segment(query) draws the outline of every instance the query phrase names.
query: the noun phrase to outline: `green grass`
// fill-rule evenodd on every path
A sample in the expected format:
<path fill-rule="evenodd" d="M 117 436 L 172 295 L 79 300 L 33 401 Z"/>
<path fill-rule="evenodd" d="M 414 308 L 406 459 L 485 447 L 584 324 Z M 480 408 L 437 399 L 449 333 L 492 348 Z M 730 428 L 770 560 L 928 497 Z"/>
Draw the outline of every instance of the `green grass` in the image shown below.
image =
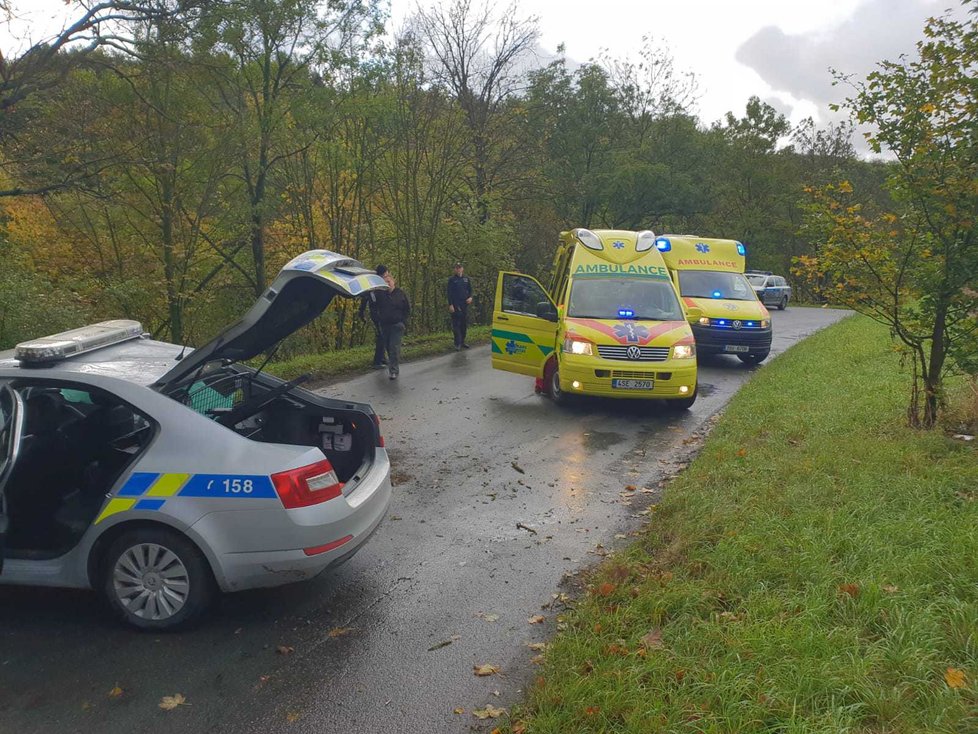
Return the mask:
<path fill-rule="evenodd" d="M 576 610 L 565 614 L 560 632 L 547 650 L 540 676 L 513 718 L 528 732 L 562 734 L 582 732 L 859 732 L 978 732 L 978 451 L 939 432 L 916 433 L 903 426 L 908 379 L 899 369 L 885 330 L 856 316 L 812 337 L 769 364 L 736 396 L 691 467 L 671 483 L 638 542 L 594 571 Z M 944 678 L 948 667 L 965 672 L 965 687 L 954 690 Z M 640 639 L 655 628 L 661 630 L 662 646 L 644 650 Z"/>
<path fill-rule="evenodd" d="M 308 372 L 313 380 L 321 380 L 343 376 L 353 373 L 369 370 L 374 354 L 373 343 L 347 349 L 299 356 L 285 361 L 270 363 L 265 370 L 288 381 Z M 402 348 L 401 359 L 402 363 L 411 360 L 453 351 L 453 337 L 451 331 L 414 336 L 410 335 L 405 338 Z M 468 329 L 467 341 L 470 345 L 488 341 L 491 327 L 485 326 L 473 326 Z"/>

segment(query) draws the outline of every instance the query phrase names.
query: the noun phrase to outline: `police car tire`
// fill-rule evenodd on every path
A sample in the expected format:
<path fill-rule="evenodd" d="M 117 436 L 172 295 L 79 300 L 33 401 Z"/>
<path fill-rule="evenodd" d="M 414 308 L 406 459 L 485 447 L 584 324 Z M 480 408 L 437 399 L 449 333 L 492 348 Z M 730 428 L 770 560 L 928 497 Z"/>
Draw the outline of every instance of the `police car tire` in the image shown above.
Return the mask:
<path fill-rule="evenodd" d="M 778 305 L 778 309 L 781 310 L 785 310 L 787 306 L 788 302 L 788 297 L 784 296 Z"/>
<path fill-rule="evenodd" d="M 205 557 L 191 541 L 179 533 L 163 528 L 139 528 L 125 532 L 112 543 L 101 558 L 99 588 L 104 601 L 119 620 L 140 630 L 157 632 L 185 629 L 195 624 L 212 605 L 217 594 L 216 585 L 209 565 Z M 147 543 L 159 545 L 176 555 L 187 571 L 190 588 L 183 607 L 171 617 L 161 620 L 144 619 L 129 612 L 118 598 L 113 585 L 113 570 L 120 557 L 129 549 Z"/>

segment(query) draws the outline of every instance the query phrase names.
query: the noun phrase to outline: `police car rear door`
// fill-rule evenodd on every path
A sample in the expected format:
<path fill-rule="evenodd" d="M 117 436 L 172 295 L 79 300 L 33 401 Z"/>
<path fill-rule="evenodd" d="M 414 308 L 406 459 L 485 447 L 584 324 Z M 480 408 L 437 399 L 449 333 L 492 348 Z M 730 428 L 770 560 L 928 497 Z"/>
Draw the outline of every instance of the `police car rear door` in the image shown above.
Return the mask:
<path fill-rule="evenodd" d="M 0 573 L 2 573 L 6 536 L 8 528 L 8 518 L 5 494 L 5 486 L 16 461 L 22 432 L 23 408 L 19 395 L 8 385 L 0 385 Z"/>
<path fill-rule="evenodd" d="M 526 275 L 509 272 L 499 272 L 493 313 L 492 344 L 492 368 L 542 378 L 544 364 L 554 351 L 558 326 L 557 308 L 538 280 Z"/>

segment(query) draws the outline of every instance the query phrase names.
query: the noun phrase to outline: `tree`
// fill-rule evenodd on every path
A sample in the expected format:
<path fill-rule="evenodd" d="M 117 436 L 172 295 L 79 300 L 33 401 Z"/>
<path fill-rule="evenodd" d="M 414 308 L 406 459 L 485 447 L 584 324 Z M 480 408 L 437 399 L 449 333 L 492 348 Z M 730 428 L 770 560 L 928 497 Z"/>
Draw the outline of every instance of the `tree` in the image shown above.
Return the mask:
<path fill-rule="evenodd" d="M 869 126 L 866 138 L 874 152 L 891 154 L 896 161 L 886 184 L 891 196 L 891 211 L 878 212 L 863 207 L 848 181 L 816 192 L 809 223 L 827 238 L 819 256 L 799 261 L 805 274 L 827 276 L 835 283 L 834 297 L 888 326 L 913 357 L 913 377 L 909 419 L 912 425 L 934 427 L 941 406 L 943 378 L 951 368 L 973 366 L 978 319 L 978 142 L 978 20 L 956 21 L 948 15 L 928 20 L 914 60 L 884 61 L 863 81 L 854 83 L 856 93 L 843 104 L 857 122 Z M 974 12 L 978 3 L 968 0 Z"/>
<path fill-rule="evenodd" d="M 505 103 L 520 87 L 527 57 L 539 36 L 537 17 L 519 18 L 515 2 L 495 18 L 489 2 L 476 9 L 470 0 L 451 0 L 451 5 L 419 10 L 414 22 L 419 37 L 424 40 L 427 52 L 433 57 L 438 79 L 450 92 L 463 112 L 468 132 L 474 176 L 472 187 L 483 221 L 489 217 L 488 193 L 498 182 L 501 160 L 509 160 L 521 147 L 516 140 L 503 150 L 499 130 L 511 110 Z"/>

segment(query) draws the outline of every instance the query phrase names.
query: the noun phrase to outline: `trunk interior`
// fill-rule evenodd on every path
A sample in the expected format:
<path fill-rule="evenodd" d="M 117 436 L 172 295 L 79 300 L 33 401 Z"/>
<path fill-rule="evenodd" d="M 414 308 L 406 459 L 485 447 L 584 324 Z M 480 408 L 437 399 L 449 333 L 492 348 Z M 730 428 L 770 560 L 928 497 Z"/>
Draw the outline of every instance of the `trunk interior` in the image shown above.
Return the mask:
<path fill-rule="evenodd" d="M 257 374 L 251 369 L 235 365 L 218 369 L 197 377 L 186 386 L 169 392 L 170 396 L 201 414 L 254 441 L 319 447 L 330 461 L 340 481 L 345 483 L 357 477 L 372 462 L 379 435 L 374 413 L 368 405 L 327 398 L 296 386 L 296 381 L 288 383 L 269 375 Z"/>

